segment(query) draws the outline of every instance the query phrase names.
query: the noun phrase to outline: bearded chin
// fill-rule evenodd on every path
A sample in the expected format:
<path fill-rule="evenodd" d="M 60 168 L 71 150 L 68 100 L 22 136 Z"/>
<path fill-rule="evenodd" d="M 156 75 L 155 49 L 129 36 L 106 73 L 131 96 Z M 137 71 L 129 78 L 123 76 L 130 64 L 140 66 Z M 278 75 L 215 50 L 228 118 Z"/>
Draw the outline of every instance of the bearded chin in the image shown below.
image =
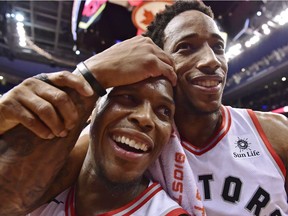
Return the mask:
<path fill-rule="evenodd" d="M 96 171 L 98 178 L 102 181 L 105 186 L 107 190 L 111 191 L 111 193 L 116 195 L 117 194 L 126 192 L 137 188 L 141 182 L 142 178 L 142 176 L 139 177 L 128 181 L 113 181 L 110 179 L 109 178 L 105 169 L 102 165 L 101 165 L 96 168 Z M 136 190 L 135 191 L 136 193 Z"/>

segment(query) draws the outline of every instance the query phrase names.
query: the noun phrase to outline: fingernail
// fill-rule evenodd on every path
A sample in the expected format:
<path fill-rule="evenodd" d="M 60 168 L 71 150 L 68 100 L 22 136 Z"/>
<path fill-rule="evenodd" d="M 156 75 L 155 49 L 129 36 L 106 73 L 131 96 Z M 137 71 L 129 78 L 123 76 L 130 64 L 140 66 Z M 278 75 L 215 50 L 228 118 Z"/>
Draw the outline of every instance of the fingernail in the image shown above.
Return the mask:
<path fill-rule="evenodd" d="M 55 137 L 54 134 L 53 135 L 52 133 L 48 135 L 47 138 L 48 139 L 53 139 Z"/>
<path fill-rule="evenodd" d="M 67 132 L 68 131 L 64 130 L 57 136 L 62 137 L 63 137 L 67 136 Z"/>
<path fill-rule="evenodd" d="M 94 92 L 90 85 L 85 85 L 84 88 L 85 91 L 87 92 L 88 96 L 92 96 L 94 93 Z"/>

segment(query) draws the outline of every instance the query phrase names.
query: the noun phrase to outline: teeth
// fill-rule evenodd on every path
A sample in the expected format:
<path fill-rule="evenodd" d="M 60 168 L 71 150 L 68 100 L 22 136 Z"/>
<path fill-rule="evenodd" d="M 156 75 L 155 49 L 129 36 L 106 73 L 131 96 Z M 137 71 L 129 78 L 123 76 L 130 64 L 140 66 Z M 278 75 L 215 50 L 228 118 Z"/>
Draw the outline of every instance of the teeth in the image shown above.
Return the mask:
<path fill-rule="evenodd" d="M 219 81 L 199 81 L 194 84 L 205 87 L 216 87 L 219 83 Z"/>
<path fill-rule="evenodd" d="M 129 146 L 138 150 L 147 151 L 148 149 L 148 147 L 144 144 L 139 143 L 134 140 L 128 138 L 124 136 L 115 136 L 114 134 L 113 139 L 114 141 L 119 142 L 123 144 L 125 144 Z"/>

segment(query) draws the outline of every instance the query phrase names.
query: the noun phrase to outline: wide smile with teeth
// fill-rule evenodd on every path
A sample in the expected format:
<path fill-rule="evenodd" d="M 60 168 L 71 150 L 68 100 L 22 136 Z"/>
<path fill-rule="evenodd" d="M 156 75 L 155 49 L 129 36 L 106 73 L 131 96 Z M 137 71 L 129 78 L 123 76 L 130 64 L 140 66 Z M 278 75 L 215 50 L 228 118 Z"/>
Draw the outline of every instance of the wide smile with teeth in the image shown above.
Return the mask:
<path fill-rule="evenodd" d="M 197 81 L 193 83 L 196 85 L 198 85 L 204 87 L 214 87 L 219 86 L 217 85 L 221 83 L 218 81 L 206 80 L 204 81 Z"/>
<path fill-rule="evenodd" d="M 148 148 L 146 144 L 140 143 L 132 139 L 128 138 L 124 136 L 119 136 L 113 135 L 112 139 L 118 143 L 120 143 L 130 147 L 136 150 L 139 150 L 145 152 L 149 149 Z"/>

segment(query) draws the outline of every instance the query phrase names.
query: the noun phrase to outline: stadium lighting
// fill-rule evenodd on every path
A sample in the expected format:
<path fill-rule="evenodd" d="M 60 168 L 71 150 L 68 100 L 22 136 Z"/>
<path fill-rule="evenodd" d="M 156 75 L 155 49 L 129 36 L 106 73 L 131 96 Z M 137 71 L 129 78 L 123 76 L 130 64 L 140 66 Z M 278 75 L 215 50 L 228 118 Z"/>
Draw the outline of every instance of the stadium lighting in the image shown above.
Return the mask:
<path fill-rule="evenodd" d="M 16 13 L 15 16 L 16 21 L 21 22 L 25 21 L 24 20 L 24 16 L 22 14 L 18 13 Z"/>
<path fill-rule="evenodd" d="M 242 51 L 242 45 L 239 43 L 236 44 L 229 48 L 226 54 L 226 56 L 228 59 L 228 60 L 235 57 L 241 53 Z"/>

